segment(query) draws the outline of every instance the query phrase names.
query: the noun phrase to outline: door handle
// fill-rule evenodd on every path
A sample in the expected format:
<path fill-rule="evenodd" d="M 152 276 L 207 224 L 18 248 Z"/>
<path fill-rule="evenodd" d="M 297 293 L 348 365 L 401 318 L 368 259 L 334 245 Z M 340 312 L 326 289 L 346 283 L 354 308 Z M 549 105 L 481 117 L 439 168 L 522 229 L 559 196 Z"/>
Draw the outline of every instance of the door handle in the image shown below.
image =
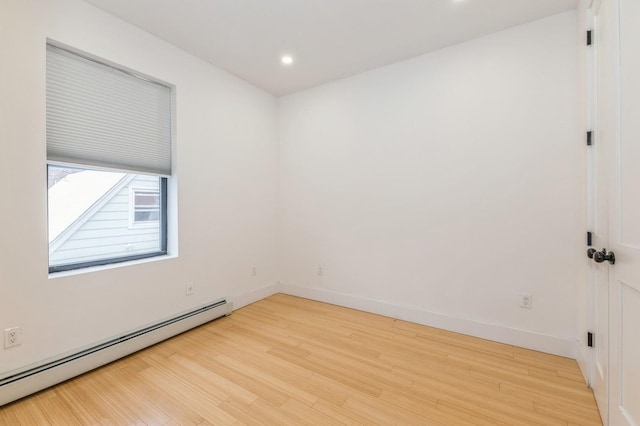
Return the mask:
<path fill-rule="evenodd" d="M 607 252 L 606 248 L 603 248 L 602 251 L 595 251 L 595 249 L 589 249 L 587 253 L 588 257 L 592 258 L 597 263 L 602 263 L 607 260 L 611 265 L 615 264 L 615 256 L 614 252 Z"/>

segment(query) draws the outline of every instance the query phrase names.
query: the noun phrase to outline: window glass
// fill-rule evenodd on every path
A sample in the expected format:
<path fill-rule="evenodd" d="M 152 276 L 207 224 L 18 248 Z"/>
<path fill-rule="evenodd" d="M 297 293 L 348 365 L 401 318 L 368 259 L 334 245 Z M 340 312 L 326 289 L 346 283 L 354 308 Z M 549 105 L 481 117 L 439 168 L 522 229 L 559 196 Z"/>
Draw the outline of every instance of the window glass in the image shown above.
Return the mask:
<path fill-rule="evenodd" d="M 49 268 L 52 272 L 153 256 L 166 253 L 166 233 L 162 198 L 167 179 L 154 176 L 48 165 Z M 131 226 L 131 214 L 135 226 Z"/>

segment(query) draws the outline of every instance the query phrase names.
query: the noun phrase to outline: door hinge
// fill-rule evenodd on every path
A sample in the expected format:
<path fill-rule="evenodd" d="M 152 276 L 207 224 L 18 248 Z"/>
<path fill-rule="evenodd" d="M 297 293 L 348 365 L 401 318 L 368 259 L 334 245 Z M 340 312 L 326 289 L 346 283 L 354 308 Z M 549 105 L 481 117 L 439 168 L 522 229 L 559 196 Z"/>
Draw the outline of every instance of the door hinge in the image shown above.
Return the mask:
<path fill-rule="evenodd" d="M 589 146 L 593 145 L 593 142 L 592 131 L 587 131 L 587 135 L 586 139 L 587 143 L 587 146 Z"/>
<path fill-rule="evenodd" d="M 588 332 L 587 335 L 587 343 L 588 347 L 594 347 L 594 337 L 592 332 Z"/>
<path fill-rule="evenodd" d="M 587 246 L 592 246 L 592 232 L 587 232 Z"/>
<path fill-rule="evenodd" d="M 587 46 L 591 46 L 592 44 L 592 30 L 589 30 L 588 29 L 586 38 Z"/>

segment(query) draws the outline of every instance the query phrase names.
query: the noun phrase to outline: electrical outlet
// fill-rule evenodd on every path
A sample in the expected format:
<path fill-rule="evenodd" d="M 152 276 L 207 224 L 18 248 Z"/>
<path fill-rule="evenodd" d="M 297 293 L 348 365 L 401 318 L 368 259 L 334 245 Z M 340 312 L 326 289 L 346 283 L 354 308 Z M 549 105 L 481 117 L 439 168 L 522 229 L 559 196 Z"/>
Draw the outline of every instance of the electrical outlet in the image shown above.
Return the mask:
<path fill-rule="evenodd" d="M 254 265 L 252 268 L 252 276 L 257 276 L 257 269 Z"/>
<path fill-rule="evenodd" d="M 520 297 L 520 307 L 526 309 L 531 309 L 532 305 L 532 300 L 530 295 L 528 294 L 521 294 Z"/>
<path fill-rule="evenodd" d="M 12 327 L 14 328 L 4 329 L 4 348 L 7 349 L 20 345 L 22 342 L 22 331 L 20 327 Z"/>
<path fill-rule="evenodd" d="M 319 276 L 323 276 L 324 274 L 324 269 L 322 265 L 320 265 L 318 266 L 317 275 Z"/>
<path fill-rule="evenodd" d="M 188 282 L 186 285 L 186 294 L 187 296 L 192 295 L 195 293 L 195 289 L 194 284 L 193 282 Z"/>

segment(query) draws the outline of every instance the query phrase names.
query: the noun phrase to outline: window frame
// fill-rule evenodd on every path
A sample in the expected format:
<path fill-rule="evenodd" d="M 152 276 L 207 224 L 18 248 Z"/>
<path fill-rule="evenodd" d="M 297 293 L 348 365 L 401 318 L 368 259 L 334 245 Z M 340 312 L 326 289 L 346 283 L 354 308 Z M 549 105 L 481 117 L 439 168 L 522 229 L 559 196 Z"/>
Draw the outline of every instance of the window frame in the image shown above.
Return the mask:
<path fill-rule="evenodd" d="M 109 265 L 167 255 L 168 253 L 167 228 L 168 224 L 167 215 L 168 206 L 167 197 L 167 184 L 168 178 L 160 176 L 158 176 L 159 180 L 160 200 L 160 217 L 159 221 L 160 233 L 160 250 L 134 255 L 101 259 L 90 261 L 69 263 L 51 266 L 48 259 L 49 264 L 48 268 L 49 274 L 60 272 L 64 272 L 99 266 Z M 47 167 L 57 165 L 48 163 Z M 86 170 L 90 168 L 76 167 L 82 169 Z M 107 172 L 112 170 L 103 170 Z"/>

